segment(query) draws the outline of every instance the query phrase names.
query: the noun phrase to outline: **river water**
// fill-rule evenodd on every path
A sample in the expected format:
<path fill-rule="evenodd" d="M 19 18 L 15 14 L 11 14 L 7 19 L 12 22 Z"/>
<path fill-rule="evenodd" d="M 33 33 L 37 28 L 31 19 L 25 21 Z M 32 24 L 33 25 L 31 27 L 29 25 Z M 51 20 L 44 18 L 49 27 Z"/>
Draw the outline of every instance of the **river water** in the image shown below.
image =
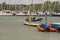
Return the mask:
<path fill-rule="evenodd" d="M 38 31 L 36 27 L 23 25 L 25 21 L 26 16 L 0 16 L 0 40 L 60 40 L 60 33 L 56 32 L 42 32 Z M 48 21 L 46 22 L 51 23 L 60 23 L 60 17 L 48 17 L 47 19 Z M 45 21 L 45 17 L 41 17 L 44 19 L 42 21 L 36 22 L 34 23 L 44 23 Z"/>

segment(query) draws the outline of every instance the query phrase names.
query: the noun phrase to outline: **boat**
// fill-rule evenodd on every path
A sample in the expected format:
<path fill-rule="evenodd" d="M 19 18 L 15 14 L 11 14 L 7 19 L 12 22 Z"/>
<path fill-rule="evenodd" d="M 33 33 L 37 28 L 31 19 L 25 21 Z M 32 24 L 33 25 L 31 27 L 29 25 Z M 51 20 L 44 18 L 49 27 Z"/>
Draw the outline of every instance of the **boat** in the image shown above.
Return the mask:
<path fill-rule="evenodd" d="M 53 16 L 60 16 L 60 13 L 56 13 L 56 12 L 51 15 Z"/>
<path fill-rule="evenodd" d="M 37 21 L 41 21 L 43 18 L 32 17 L 31 20 L 33 22 Z M 29 21 L 29 17 L 24 20 Z"/>
<path fill-rule="evenodd" d="M 48 25 L 42 24 L 38 24 L 37 27 L 39 31 L 46 32 L 60 32 L 60 27 L 59 27 L 55 24 L 46 24 Z"/>
<path fill-rule="evenodd" d="M 38 24 L 37 27 L 39 31 L 45 32 L 49 32 L 50 28 L 49 30 L 49 27 L 44 24 Z"/>

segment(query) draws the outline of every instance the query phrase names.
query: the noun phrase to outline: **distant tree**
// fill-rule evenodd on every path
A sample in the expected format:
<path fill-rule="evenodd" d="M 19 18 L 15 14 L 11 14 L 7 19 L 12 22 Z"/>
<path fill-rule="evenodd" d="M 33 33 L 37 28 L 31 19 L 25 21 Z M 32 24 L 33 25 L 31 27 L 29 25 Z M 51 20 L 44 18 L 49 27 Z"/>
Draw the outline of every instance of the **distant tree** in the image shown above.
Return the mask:
<path fill-rule="evenodd" d="M 5 10 L 6 8 L 6 2 L 3 2 L 2 5 L 2 9 Z"/>
<path fill-rule="evenodd" d="M 41 10 L 42 6 L 42 4 L 35 4 L 35 9 L 36 11 Z"/>
<path fill-rule="evenodd" d="M 1 9 L 2 5 L 0 3 L 0 11 L 3 10 Z"/>
<path fill-rule="evenodd" d="M 51 2 L 49 1 L 45 1 L 47 2 L 44 2 L 43 6 L 44 4 L 44 10 L 46 11 L 50 10 Z"/>
<path fill-rule="evenodd" d="M 51 6 L 51 10 L 54 11 L 58 10 L 59 4 L 59 2 L 57 1 L 53 1 L 55 2 L 52 2 Z"/>

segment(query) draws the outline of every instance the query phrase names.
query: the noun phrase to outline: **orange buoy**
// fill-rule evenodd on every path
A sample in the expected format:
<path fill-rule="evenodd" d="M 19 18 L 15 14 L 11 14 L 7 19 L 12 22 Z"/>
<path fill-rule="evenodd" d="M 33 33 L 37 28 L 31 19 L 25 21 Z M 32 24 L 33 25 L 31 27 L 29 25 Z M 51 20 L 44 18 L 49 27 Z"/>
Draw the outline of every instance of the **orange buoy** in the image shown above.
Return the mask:
<path fill-rule="evenodd" d="M 51 28 L 51 24 L 47 24 L 48 27 Z"/>

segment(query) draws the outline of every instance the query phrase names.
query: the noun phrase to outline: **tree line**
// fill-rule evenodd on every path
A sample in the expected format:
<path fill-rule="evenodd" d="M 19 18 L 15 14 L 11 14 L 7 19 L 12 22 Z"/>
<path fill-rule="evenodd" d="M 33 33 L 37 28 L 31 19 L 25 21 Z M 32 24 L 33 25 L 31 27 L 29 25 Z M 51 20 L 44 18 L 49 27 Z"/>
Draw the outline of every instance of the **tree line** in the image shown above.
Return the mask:
<path fill-rule="evenodd" d="M 60 12 L 60 3 L 57 1 L 52 2 L 50 1 L 45 1 L 44 3 L 32 4 L 28 5 L 20 4 L 6 4 L 4 1 L 1 5 L 0 3 L 0 11 L 3 10 L 7 10 L 16 11 L 20 11 L 25 10 L 25 11 L 29 10 L 36 11 L 48 11 L 55 12 L 53 11 L 58 12 Z"/>

